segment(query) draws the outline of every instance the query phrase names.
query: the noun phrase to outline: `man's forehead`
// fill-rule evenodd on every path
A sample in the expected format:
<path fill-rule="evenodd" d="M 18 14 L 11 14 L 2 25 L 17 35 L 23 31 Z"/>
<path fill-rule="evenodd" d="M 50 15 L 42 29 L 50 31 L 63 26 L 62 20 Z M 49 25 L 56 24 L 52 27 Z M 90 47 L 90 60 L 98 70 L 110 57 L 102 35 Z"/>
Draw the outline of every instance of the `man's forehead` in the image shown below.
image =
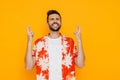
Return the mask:
<path fill-rule="evenodd" d="M 60 18 L 61 17 L 57 14 L 53 14 L 49 15 L 50 19 L 52 17 L 56 17 Z"/>

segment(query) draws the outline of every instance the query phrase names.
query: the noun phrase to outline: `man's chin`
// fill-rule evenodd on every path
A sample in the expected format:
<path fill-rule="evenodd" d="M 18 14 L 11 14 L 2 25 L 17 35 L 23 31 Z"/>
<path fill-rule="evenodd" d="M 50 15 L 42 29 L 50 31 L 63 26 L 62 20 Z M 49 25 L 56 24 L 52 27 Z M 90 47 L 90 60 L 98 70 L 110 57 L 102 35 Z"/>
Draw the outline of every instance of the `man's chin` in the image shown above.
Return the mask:
<path fill-rule="evenodd" d="M 56 28 L 50 28 L 50 30 L 56 32 L 60 30 L 60 27 Z"/>
<path fill-rule="evenodd" d="M 57 32 L 61 29 L 51 29 L 51 31 Z"/>
<path fill-rule="evenodd" d="M 56 26 L 49 25 L 49 29 L 52 31 L 57 31 L 55 32 L 60 31 L 58 30 L 62 27 L 58 25 Z"/>

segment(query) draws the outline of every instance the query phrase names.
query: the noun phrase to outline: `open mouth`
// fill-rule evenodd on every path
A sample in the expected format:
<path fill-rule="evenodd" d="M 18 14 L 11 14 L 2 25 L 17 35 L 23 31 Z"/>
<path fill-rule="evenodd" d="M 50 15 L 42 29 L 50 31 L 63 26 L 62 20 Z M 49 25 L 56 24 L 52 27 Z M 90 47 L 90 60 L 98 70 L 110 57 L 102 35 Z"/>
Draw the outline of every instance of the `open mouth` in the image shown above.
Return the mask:
<path fill-rule="evenodd" d="M 52 26 L 59 26 L 59 24 L 57 23 L 53 23 Z"/>

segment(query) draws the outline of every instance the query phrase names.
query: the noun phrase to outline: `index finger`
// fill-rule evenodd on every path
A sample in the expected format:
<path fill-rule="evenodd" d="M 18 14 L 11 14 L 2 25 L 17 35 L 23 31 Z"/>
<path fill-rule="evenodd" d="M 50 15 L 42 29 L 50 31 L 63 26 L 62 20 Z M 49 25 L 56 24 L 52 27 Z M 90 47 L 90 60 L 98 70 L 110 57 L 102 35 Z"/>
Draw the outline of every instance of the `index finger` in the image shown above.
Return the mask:
<path fill-rule="evenodd" d="M 28 32 L 32 31 L 30 30 L 30 26 L 27 26 L 27 32 Z"/>
<path fill-rule="evenodd" d="M 78 25 L 78 29 L 80 32 L 80 25 Z"/>

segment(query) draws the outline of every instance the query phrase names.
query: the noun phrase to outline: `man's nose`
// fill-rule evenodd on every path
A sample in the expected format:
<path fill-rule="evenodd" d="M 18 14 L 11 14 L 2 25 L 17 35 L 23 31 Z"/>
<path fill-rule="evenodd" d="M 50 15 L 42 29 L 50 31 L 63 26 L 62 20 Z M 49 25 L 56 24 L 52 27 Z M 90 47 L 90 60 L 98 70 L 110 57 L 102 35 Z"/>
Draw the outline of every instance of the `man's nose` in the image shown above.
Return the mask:
<path fill-rule="evenodd" d="M 56 18 L 55 20 L 54 18 L 54 22 L 57 22 Z"/>

